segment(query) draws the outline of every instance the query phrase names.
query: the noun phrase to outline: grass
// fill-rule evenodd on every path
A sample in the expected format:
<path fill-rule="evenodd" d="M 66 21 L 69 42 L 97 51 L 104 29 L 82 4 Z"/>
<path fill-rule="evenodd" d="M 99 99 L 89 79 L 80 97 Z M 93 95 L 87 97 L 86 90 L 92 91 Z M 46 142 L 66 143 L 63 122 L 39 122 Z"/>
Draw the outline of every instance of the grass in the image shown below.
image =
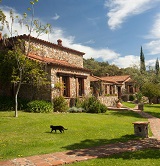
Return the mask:
<path fill-rule="evenodd" d="M 79 162 L 71 164 L 69 165 L 72 166 L 107 166 L 105 165 L 112 166 L 135 166 L 133 165 L 140 166 L 159 166 L 160 164 L 160 157 L 159 159 L 160 153 L 160 149 L 147 149 L 145 150 L 141 150 L 133 152 L 125 152 L 121 154 L 118 154 L 110 156 L 105 158 L 101 158 Z"/>
<path fill-rule="evenodd" d="M 145 112 L 150 114 L 155 117 L 160 118 L 160 104 L 150 104 L 152 105 L 148 104 L 145 104 L 144 106 L 144 110 Z"/>
<path fill-rule="evenodd" d="M 133 108 L 137 105 L 131 102 L 122 102 L 123 106 L 130 108 Z"/>
<path fill-rule="evenodd" d="M 46 114 L 38 113 L 28 113 L 19 111 L 19 117 L 17 118 L 13 117 L 15 112 L 0 112 L 0 147 L 0 159 L 3 160 L 19 157 L 29 156 L 33 155 L 50 153 L 75 149 L 85 148 L 107 144 L 122 141 L 127 141 L 131 139 L 135 139 L 133 126 L 132 122 L 141 120 L 145 120 L 137 114 L 133 112 L 127 111 L 108 111 L 104 114 L 93 114 L 81 113 L 77 114 L 67 113 L 50 113 Z M 62 125 L 69 130 L 62 134 L 58 133 L 50 133 L 50 124 L 57 125 Z"/>

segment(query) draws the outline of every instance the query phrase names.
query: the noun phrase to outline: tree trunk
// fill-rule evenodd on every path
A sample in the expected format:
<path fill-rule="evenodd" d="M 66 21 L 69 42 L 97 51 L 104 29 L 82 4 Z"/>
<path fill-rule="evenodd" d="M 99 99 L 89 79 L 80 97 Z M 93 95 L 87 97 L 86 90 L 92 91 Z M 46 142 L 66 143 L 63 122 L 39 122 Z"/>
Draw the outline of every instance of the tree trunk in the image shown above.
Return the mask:
<path fill-rule="evenodd" d="M 18 96 L 21 85 L 22 75 L 22 70 L 20 70 L 20 81 L 18 82 L 18 86 L 16 90 L 15 99 L 15 117 L 18 117 Z"/>
<path fill-rule="evenodd" d="M 18 117 L 18 104 L 17 97 L 18 95 L 16 91 L 15 100 L 15 117 Z"/>
<path fill-rule="evenodd" d="M 149 103 L 151 106 L 152 102 L 152 98 L 149 98 Z"/>

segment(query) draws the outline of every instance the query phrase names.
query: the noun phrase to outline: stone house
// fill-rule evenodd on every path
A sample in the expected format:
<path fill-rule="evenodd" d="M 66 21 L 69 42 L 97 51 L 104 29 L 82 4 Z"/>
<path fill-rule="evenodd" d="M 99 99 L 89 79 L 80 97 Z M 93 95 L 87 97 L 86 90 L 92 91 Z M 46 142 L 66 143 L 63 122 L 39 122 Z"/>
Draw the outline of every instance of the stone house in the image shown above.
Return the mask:
<path fill-rule="evenodd" d="M 117 94 L 118 96 L 118 98 L 123 98 L 121 97 L 125 94 L 132 94 L 136 93 L 138 89 L 136 87 L 135 82 L 131 79 L 130 75 L 124 75 L 120 76 L 105 76 L 100 78 L 105 82 L 113 82 L 113 84 L 112 85 L 108 85 L 104 83 L 105 94 Z"/>
<path fill-rule="evenodd" d="M 120 98 L 124 100 L 124 101 L 128 101 L 129 99 L 129 95 L 131 95 L 135 94 L 138 90 L 135 85 L 135 83 L 131 78 L 129 75 L 124 75 L 122 76 L 106 76 L 102 77 L 90 76 L 90 77 L 92 92 L 95 96 L 97 96 L 101 99 L 103 103 L 107 103 L 107 105 L 112 106 L 114 102 Z"/>
<path fill-rule="evenodd" d="M 23 98 L 27 98 L 31 100 L 40 99 L 49 100 L 47 101 L 52 101 L 53 98 L 57 96 L 63 96 L 69 101 L 74 98 L 81 97 L 89 94 L 90 92 L 90 70 L 84 68 L 83 65 L 83 56 L 85 53 L 66 47 L 62 45 L 62 40 L 57 40 L 57 44 L 56 44 L 26 35 L 23 35 L 19 36 L 13 37 L 13 40 L 21 39 L 23 41 L 24 51 L 25 52 L 26 52 L 29 41 L 30 41 L 30 50 L 28 56 L 28 58 L 44 63 L 45 63 L 47 72 L 48 72 L 48 79 L 50 83 L 49 85 L 43 87 L 38 90 L 34 87 L 30 85 L 26 84 L 23 84 L 21 88 L 19 93 L 19 97 Z M 5 93 L 9 94 L 9 92 Z M 10 92 L 11 96 L 12 92 Z M 12 91 L 11 88 L 10 91 Z"/>

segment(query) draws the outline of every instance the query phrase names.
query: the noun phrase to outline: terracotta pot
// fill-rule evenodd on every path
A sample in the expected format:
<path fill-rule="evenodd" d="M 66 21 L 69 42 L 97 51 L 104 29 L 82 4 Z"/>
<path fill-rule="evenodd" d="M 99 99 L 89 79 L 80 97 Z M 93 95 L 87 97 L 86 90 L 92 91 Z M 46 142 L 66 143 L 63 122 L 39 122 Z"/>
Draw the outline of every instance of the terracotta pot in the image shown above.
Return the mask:
<path fill-rule="evenodd" d="M 122 105 L 119 101 L 116 105 L 117 108 L 121 108 L 122 106 Z"/>

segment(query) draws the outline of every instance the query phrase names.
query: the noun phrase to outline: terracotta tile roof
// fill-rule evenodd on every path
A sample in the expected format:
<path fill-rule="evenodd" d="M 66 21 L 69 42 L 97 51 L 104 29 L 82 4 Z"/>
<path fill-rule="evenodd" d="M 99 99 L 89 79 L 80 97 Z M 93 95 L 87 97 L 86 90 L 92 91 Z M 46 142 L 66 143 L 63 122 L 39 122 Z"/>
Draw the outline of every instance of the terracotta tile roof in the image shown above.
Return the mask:
<path fill-rule="evenodd" d="M 67 47 L 65 47 L 61 45 L 55 44 L 44 40 L 33 37 L 25 34 L 24 35 L 20 35 L 12 38 L 17 38 L 22 39 L 29 40 L 29 39 L 36 42 L 41 43 L 45 45 L 47 45 L 53 47 L 58 48 L 62 50 L 67 50 L 65 51 L 73 52 L 81 56 L 82 56 L 86 53 L 78 51 Z"/>
<path fill-rule="evenodd" d="M 118 82 L 119 83 L 127 81 L 130 79 L 130 75 L 125 75 L 121 76 L 107 76 L 101 77 L 102 80 L 109 81 Z"/>
<path fill-rule="evenodd" d="M 43 57 L 33 54 L 29 53 L 28 57 L 31 59 L 41 61 L 39 62 L 44 62 L 49 64 L 61 66 L 70 68 L 75 69 L 77 69 L 82 71 L 91 72 L 89 71 L 91 70 L 80 67 L 78 67 L 67 62 L 68 61 L 53 59 L 54 58 Z"/>
<path fill-rule="evenodd" d="M 90 75 L 90 81 L 93 82 L 100 81 L 101 79 L 101 78 L 96 76 Z"/>
<path fill-rule="evenodd" d="M 125 82 L 131 83 L 136 82 L 132 79 L 130 79 Z"/>
<path fill-rule="evenodd" d="M 116 81 L 106 80 L 101 77 L 93 76 L 94 75 L 90 76 L 90 80 L 91 82 L 102 81 L 110 83 L 114 83 L 117 84 L 117 82 Z"/>

